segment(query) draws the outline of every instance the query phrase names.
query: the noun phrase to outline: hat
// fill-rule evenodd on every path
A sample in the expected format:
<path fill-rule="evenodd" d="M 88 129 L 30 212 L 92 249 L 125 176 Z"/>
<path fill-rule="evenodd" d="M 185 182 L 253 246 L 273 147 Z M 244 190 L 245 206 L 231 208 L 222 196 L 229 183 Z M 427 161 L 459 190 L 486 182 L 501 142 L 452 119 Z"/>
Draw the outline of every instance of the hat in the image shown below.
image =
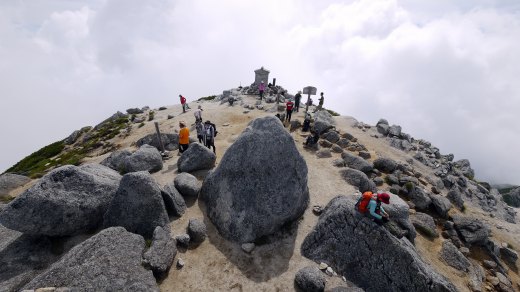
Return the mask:
<path fill-rule="evenodd" d="M 297 92 L 301 94 L 303 92 L 301 90 Z"/>
<path fill-rule="evenodd" d="M 198 109 L 201 109 L 202 108 L 201 105 L 198 105 Z"/>
<path fill-rule="evenodd" d="M 380 193 L 382 194 L 378 194 L 377 197 L 379 200 L 386 204 L 389 204 L 390 202 L 390 195 L 386 193 Z"/>
<path fill-rule="evenodd" d="M 209 124 L 211 122 L 208 120 L 204 122 L 206 123 L 204 124 Z"/>

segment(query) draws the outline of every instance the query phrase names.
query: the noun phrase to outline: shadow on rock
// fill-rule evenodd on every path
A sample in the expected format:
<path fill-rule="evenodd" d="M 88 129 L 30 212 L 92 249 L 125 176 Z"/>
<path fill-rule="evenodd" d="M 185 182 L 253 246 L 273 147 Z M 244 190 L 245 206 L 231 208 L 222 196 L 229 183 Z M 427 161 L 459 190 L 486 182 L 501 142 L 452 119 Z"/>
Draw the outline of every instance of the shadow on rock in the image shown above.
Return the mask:
<path fill-rule="evenodd" d="M 299 221 L 293 222 L 284 226 L 281 230 L 272 235 L 262 237 L 255 242 L 255 249 L 249 254 L 242 250 L 241 245 L 227 240 L 220 235 L 216 228 L 206 215 L 206 208 L 203 202 L 199 200 L 199 206 L 204 214 L 204 222 L 207 228 L 208 239 L 216 248 L 226 256 L 228 260 L 238 267 L 247 278 L 256 282 L 264 282 L 278 276 L 288 270 L 289 262 L 293 254 Z"/>

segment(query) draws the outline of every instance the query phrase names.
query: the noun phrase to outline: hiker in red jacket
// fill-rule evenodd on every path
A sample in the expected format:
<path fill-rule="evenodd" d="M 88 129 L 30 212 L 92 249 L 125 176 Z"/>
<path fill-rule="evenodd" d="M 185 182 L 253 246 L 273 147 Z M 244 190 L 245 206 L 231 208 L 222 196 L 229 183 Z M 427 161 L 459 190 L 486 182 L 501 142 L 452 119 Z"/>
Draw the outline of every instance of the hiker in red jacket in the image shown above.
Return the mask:
<path fill-rule="evenodd" d="M 180 95 L 179 94 L 181 105 L 182 105 L 183 113 L 187 112 L 186 111 L 186 98 L 184 96 Z"/>
<path fill-rule="evenodd" d="M 290 122 L 291 121 L 291 117 L 294 105 L 294 104 L 291 99 L 289 99 L 286 104 L 286 121 Z"/>

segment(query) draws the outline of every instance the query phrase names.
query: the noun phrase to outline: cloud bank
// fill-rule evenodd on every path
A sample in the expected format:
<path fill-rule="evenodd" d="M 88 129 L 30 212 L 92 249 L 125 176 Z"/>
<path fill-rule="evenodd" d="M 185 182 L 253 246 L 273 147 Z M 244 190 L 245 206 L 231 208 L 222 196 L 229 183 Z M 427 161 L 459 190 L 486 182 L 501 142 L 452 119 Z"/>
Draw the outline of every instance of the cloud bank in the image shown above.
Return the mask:
<path fill-rule="evenodd" d="M 520 83 L 515 81 L 520 72 L 520 6 L 513 1 L 419 1 L 372 0 L 346 1 L 170 1 L 50 1 L 0 3 L 0 55 L 3 61 L 0 67 L 0 100 L 4 121 L 0 127 L 0 134 L 5 139 L 0 157 L 0 169 L 6 169 L 25 156 L 45 145 L 65 137 L 74 130 L 86 125 L 93 125 L 115 112 L 131 107 L 172 105 L 178 103 L 177 96 L 182 93 L 190 100 L 253 82 L 253 69 L 265 66 L 280 83 L 292 92 L 312 84 L 325 93 L 325 107 L 374 125 L 380 117 L 387 119 L 415 137 L 429 140 L 444 153 L 455 153 L 456 159 L 469 158 L 478 179 L 520 184 L 519 158 L 515 155 L 520 146 L 520 127 L 515 118 L 520 105 Z"/>

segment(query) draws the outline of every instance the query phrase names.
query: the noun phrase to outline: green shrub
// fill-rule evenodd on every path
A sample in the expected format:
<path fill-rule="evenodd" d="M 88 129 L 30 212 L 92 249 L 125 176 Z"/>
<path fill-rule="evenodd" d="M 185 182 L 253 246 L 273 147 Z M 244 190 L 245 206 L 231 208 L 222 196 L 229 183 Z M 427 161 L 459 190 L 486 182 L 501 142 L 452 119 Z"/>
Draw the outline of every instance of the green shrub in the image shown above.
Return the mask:
<path fill-rule="evenodd" d="M 388 185 L 392 185 L 392 183 L 389 178 L 390 177 L 386 176 L 384 178 L 384 182 Z"/>
<path fill-rule="evenodd" d="M 148 121 L 150 121 L 154 120 L 154 111 L 150 111 L 149 114 Z"/>
<path fill-rule="evenodd" d="M 412 182 L 408 182 L 405 184 L 405 188 L 409 191 L 412 191 L 414 187 L 414 184 Z"/>
<path fill-rule="evenodd" d="M 10 196 L 6 196 L 4 197 L 0 197 L 0 202 L 7 203 L 8 203 L 15 199 L 15 198 Z"/>
<path fill-rule="evenodd" d="M 340 114 L 332 110 L 324 108 L 325 110 L 329 112 L 332 116 L 340 116 Z"/>
<path fill-rule="evenodd" d="M 138 128 L 140 128 L 144 126 L 145 124 L 143 122 L 139 124 Z"/>
<path fill-rule="evenodd" d="M 216 95 L 211 95 L 213 96 L 208 96 L 199 98 L 197 101 L 207 101 L 214 100 L 216 97 Z"/>
<path fill-rule="evenodd" d="M 59 141 L 44 147 L 28 156 L 24 158 L 6 171 L 10 173 L 16 173 L 24 175 L 31 176 L 36 173 L 41 171 L 45 166 L 48 163 L 52 164 L 53 162 L 49 159 L 61 153 L 65 147 L 65 143 L 63 141 Z"/>

